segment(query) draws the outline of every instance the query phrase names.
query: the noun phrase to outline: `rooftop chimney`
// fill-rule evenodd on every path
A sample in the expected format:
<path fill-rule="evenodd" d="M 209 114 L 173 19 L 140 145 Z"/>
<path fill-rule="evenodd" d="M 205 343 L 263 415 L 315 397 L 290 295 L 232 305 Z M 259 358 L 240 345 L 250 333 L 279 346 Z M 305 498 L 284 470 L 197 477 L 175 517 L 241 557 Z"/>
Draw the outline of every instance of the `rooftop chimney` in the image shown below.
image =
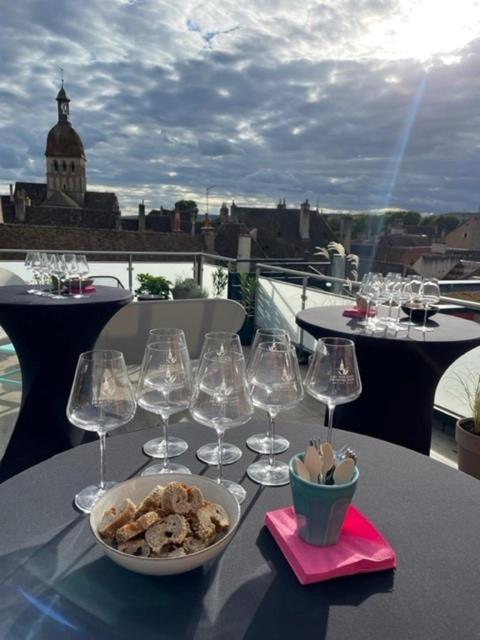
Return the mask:
<path fill-rule="evenodd" d="M 304 240 L 310 240 L 310 207 L 308 199 L 300 205 L 299 224 L 299 233 L 300 237 Z"/>
<path fill-rule="evenodd" d="M 139 232 L 143 232 L 147 229 L 146 228 L 145 207 L 144 200 L 142 200 L 138 207 L 138 230 Z"/>

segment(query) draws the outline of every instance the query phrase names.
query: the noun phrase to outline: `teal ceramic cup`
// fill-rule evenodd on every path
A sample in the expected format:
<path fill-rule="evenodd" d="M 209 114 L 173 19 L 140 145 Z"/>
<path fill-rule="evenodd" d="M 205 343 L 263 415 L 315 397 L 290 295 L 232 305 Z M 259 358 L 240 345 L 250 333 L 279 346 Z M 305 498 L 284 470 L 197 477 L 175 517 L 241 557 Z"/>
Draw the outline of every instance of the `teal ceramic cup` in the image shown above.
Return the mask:
<path fill-rule="evenodd" d="M 291 459 L 289 464 L 290 476 L 290 483 L 296 517 L 298 535 L 309 544 L 317 546 L 330 546 L 337 543 L 346 514 L 356 489 L 359 476 L 358 468 L 356 468 L 352 479 L 348 484 L 340 485 L 323 485 L 310 482 L 303 479 L 296 474 L 295 467 L 295 462 L 299 457 L 303 462 L 303 454 L 298 454 Z"/>

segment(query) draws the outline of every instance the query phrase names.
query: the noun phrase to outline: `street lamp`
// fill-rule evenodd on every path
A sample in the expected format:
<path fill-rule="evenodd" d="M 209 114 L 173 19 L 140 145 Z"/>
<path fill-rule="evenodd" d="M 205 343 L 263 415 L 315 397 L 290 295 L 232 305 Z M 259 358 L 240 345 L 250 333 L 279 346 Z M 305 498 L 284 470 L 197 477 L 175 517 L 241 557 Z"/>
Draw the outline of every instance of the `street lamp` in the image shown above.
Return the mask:
<path fill-rule="evenodd" d="M 208 215 L 209 209 L 209 192 L 215 188 L 215 185 L 211 185 L 206 187 L 206 212 Z"/>

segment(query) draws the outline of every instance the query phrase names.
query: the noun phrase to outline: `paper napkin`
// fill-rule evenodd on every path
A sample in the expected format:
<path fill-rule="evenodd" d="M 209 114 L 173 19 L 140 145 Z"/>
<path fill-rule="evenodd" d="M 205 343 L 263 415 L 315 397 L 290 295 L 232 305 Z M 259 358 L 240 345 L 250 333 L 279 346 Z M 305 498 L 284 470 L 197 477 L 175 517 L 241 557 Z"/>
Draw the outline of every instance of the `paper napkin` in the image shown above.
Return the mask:
<path fill-rule="evenodd" d="M 307 544 L 297 535 L 295 514 L 293 506 L 265 513 L 265 523 L 302 585 L 323 581 L 338 577 L 362 573 L 391 569 L 396 567 L 396 554 L 388 542 L 368 519 L 354 506 L 350 504 L 338 544 L 328 547 L 319 547 Z"/>

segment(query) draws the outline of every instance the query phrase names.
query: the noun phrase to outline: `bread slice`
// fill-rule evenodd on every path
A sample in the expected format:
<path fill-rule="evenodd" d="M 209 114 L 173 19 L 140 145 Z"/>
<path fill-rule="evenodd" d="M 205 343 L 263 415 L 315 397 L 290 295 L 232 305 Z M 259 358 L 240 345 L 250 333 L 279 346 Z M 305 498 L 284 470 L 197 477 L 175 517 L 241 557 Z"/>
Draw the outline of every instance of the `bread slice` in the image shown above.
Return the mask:
<path fill-rule="evenodd" d="M 163 547 L 168 544 L 181 544 L 190 532 L 190 527 L 186 518 L 178 514 L 171 514 L 163 519 L 163 521 L 158 522 L 146 530 L 145 538 L 154 553 L 160 552 Z"/>
<path fill-rule="evenodd" d="M 161 485 L 156 485 L 150 492 L 140 503 L 136 510 L 135 515 L 135 519 L 144 514 L 148 512 L 162 509 L 162 501 L 165 488 Z"/>
<path fill-rule="evenodd" d="M 151 551 L 150 547 L 146 542 L 144 538 L 142 537 L 119 544 L 118 543 L 117 549 L 124 553 L 146 557 L 151 556 Z"/>
<path fill-rule="evenodd" d="M 142 515 L 135 521 L 128 523 L 116 530 L 116 539 L 118 543 L 123 543 L 135 537 L 159 521 L 159 515 L 153 510 Z"/>
<path fill-rule="evenodd" d="M 134 519 L 134 517 L 136 506 L 128 497 L 122 506 L 113 515 L 113 509 L 108 510 L 103 518 L 98 531 L 99 535 L 103 538 L 112 538 L 118 529 Z"/>

